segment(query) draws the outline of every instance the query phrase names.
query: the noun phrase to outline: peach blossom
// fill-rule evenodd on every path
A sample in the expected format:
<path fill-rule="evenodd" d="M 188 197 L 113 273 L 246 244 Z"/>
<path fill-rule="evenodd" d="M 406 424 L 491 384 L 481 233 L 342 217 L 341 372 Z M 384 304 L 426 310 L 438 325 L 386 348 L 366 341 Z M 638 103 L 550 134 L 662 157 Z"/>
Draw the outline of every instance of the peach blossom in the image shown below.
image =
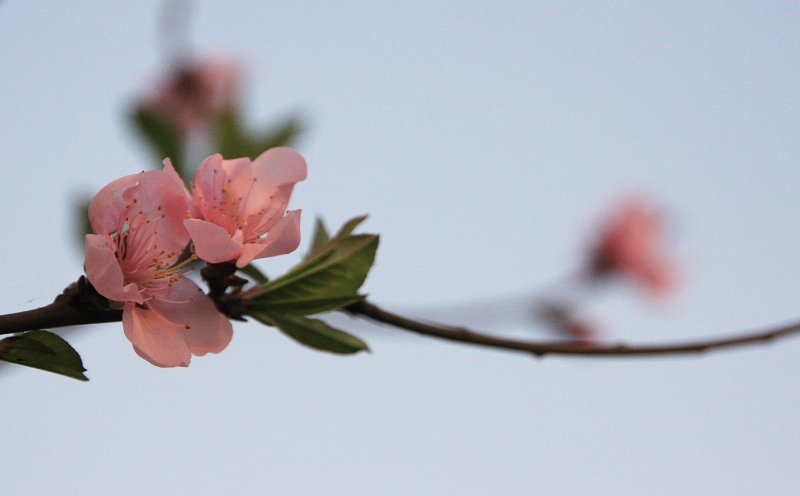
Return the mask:
<path fill-rule="evenodd" d="M 591 253 L 591 271 L 594 276 L 601 276 L 611 273 L 617 273 L 632 278 L 655 295 L 662 295 L 674 287 L 677 279 L 673 262 L 663 255 L 661 224 L 659 216 L 646 203 L 639 201 L 628 201 L 618 207 L 603 226 L 597 243 Z"/>
<path fill-rule="evenodd" d="M 306 164 L 302 156 L 289 148 L 279 147 L 266 151 L 253 161 L 247 158 L 225 160 L 218 154 L 208 157 L 198 169 L 192 189 L 192 217 L 184 222 L 194 244 L 195 253 L 202 259 L 213 264 L 236 260 L 236 267 L 243 268 L 255 259 L 290 253 L 300 245 L 300 210 L 285 211 L 295 184 L 306 178 Z"/>
<path fill-rule="evenodd" d="M 209 125 L 210 120 L 224 110 L 234 105 L 238 86 L 238 69 L 236 65 L 225 61 L 198 62 L 182 67 L 158 87 L 155 96 L 145 105 L 168 119 L 173 123 L 180 134 L 186 134 Z"/>
<path fill-rule="evenodd" d="M 222 351 L 232 339 L 232 328 L 229 320 L 217 311 L 214 304 L 195 283 L 185 277 L 176 262 L 188 243 L 190 238 L 182 223 L 189 204 L 182 180 L 168 163 L 163 171 L 149 171 L 121 178 L 104 187 L 94 198 L 89 207 L 89 217 L 94 234 L 86 235 L 85 268 L 89 280 L 99 293 L 122 307 L 124 332 L 138 354 L 150 363 L 162 367 L 188 366 L 192 354 L 199 356 Z"/>

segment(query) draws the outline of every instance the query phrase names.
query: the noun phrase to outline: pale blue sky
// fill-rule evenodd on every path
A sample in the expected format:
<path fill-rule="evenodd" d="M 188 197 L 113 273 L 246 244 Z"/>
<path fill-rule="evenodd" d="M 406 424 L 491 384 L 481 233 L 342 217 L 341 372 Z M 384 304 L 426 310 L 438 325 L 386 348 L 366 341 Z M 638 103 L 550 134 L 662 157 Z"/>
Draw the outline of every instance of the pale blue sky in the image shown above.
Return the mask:
<path fill-rule="evenodd" d="M 634 341 L 706 336 L 785 322 L 800 316 L 800 194 L 800 7 L 795 2 L 584 2 L 540 4 L 529 2 L 217 2 L 197 1 L 192 35 L 198 55 L 231 55 L 245 64 L 248 77 L 247 108 L 253 123 L 264 123 L 295 110 L 308 117 L 309 131 L 298 147 L 309 163 L 309 178 L 296 187 L 291 207 L 303 209 L 306 238 L 318 213 L 335 226 L 354 215 L 371 214 L 363 229 L 382 234 L 377 263 L 364 288 L 376 302 L 395 308 L 427 308 L 519 295 L 549 283 L 577 267 L 596 222 L 621 194 L 642 193 L 665 207 L 685 279 L 679 295 L 657 305 L 625 285 L 592 308 L 612 335 Z M 793 495 L 799 492 L 800 339 L 702 357 L 609 360 L 539 359 L 362 328 L 373 353 L 341 358 L 305 349 L 268 327 L 236 323 L 233 342 L 222 354 L 195 359 L 188 369 L 160 370 L 135 356 L 119 324 L 98 327 L 70 339 L 85 359 L 89 384 L 27 369 L 0 376 L 0 477 L 4 493 L 31 494 L 540 495 Z M 122 119 L 126 104 L 156 79 L 162 67 L 156 42 L 159 2 L 69 2 L 6 0 L 0 4 L 0 143 L 5 177 L 0 224 L 0 313 L 42 306 L 81 274 L 81 261 L 72 244 L 70 201 L 77 192 L 95 190 L 114 178 L 146 168 L 149 159 Z M 273 276 L 298 261 L 295 254 L 260 264 Z"/>

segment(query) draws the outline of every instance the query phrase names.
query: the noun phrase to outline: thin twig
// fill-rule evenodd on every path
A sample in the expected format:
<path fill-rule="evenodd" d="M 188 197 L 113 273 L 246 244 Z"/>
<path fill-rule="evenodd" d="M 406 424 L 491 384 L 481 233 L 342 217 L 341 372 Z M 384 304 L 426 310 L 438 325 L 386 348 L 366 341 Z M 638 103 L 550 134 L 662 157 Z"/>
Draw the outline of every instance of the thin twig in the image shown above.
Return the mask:
<path fill-rule="evenodd" d="M 658 345 L 635 345 L 592 343 L 549 343 L 518 340 L 494 336 L 461 327 L 453 327 L 417 321 L 386 311 L 366 301 L 362 301 L 344 308 L 351 314 L 364 316 L 376 321 L 423 335 L 476 345 L 530 353 L 540 357 L 549 354 L 587 356 L 653 356 L 702 353 L 707 351 L 766 342 L 800 332 L 800 322 L 771 330 L 748 333 L 733 337 L 713 339 L 685 343 Z"/>

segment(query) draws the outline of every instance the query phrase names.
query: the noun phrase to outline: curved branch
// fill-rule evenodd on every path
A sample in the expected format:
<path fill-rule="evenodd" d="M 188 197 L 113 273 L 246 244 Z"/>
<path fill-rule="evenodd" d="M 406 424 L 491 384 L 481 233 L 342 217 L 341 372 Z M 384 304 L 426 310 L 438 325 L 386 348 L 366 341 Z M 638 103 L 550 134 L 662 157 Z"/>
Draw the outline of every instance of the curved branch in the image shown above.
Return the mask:
<path fill-rule="evenodd" d="M 384 310 L 366 300 L 344 307 L 344 311 L 419 334 L 469 344 L 529 353 L 539 356 L 550 354 L 581 356 L 652 356 L 701 353 L 708 351 L 760 343 L 800 333 L 800 322 L 769 330 L 747 333 L 732 337 L 710 339 L 684 343 L 655 345 L 638 345 L 562 342 L 540 342 L 511 339 L 478 332 L 462 327 L 454 327 L 422 322 L 404 317 Z M 39 329 L 122 321 L 122 311 L 111 307 L 107 299 L 98 294 L 85 278 L 81 277 L 77 282 L 71 285 L 49 305 L 38 309 L 0 316 L 0 335 Z"/>
<path fill-rule="evenodd" d="M 347 306 L 344 310 L 354 315 L 362 315 L 373 320 L 427 336 L 476 345 L 530 353 L 539 357 L 549 354 L 587 356 L 648 356 L 702 353 L 707 351 L 766 342 L 800 332 L 800 322 L 771 330 L 744 334 L 735 337 L 711 339 L 685 343 L 658 345 L 635 345 L 592 343 L 552 343 L 525 341 L 494 336 L 461 327 L 451 327 L 416 321 L 384 310 L 366 301 Z"/>

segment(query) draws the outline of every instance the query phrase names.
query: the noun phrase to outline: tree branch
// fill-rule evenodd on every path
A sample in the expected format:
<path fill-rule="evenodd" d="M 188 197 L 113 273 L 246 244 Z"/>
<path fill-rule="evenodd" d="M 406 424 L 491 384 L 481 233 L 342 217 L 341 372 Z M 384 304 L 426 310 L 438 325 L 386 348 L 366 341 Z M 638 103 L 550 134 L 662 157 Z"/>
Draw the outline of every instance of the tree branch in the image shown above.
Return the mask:
<path fill-rule="evenodd" d="M 343 309 L 351 314 L 364 316 L 379 322 L 427 336 L 476 345 L 530 353 L 539 357 L 549 354 L 587 356 L 644 356 L 692 354 L 720 349 L 766 342 L 800 332 L 800 322 L 771 330 L 748 333 L 733 337 L 712 339 L 683 343 L 659 345 L 627 345 L 623 344 L 539 342 L 525 341 L 494 336 L 461 327 L 451 327 L 412 320 L 384 310 L 364 300 Z"/>
<path fill-rule="evenodd" d="M 564 342 L 540 342 L 519 340 L 495 336 L 461 327 L 454 327 L 418 321 L 386 311 L 367 301 L 361 301 L 342 309 L 353 315 L 358 315 L 422 335 L 475 345 L 528 353 L 540 356 L 549 354 L 583 356 L 653 356 L 702 353 L 708 351 L 767 342 L 776 339 L 800 333 L 800 322 L 769 330 L 746 333 L 737 336 L 711 339 L 683 343 L 656 345 L 640 345 Z M 122 321 L 122 310 L 113 308 L 106 298 L 99 294 L 83 275 L 77 282 L 71 285 L 49 305 L 37 309 L 6 315 L 0 315 L 0 335 L 41 329 Z"/>
<path fill-rule="evenodd" d="M 111 307 L 108 300 L 97 293 L 85 277 L 81 276 L 79 280 L 68 287 L 49 305 L 37 309 L 6 315 L 0 315 L 0 335 L 50 328 L 122 321 L 122 311 Z"/>

